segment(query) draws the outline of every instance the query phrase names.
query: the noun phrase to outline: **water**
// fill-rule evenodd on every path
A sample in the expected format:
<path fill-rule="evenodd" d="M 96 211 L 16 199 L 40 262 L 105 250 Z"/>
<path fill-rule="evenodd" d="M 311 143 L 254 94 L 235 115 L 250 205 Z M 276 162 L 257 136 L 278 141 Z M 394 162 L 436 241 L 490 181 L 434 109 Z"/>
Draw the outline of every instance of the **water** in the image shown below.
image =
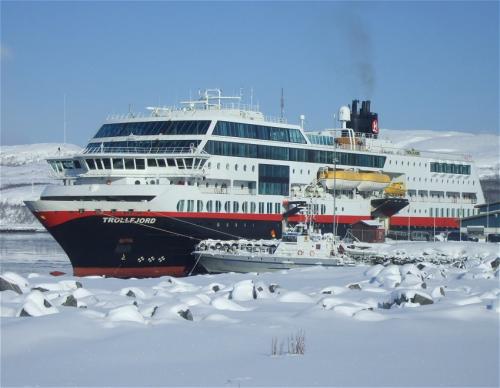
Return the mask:
<path fill-rule="evenodd" d="M 67 256 L 50 234 L 46 233 L 31 233 L 0 233 L 0 272 L 11 271 L 18 273 L 24 276 L 34 272 L 35 273 L 46 274 L 52 271 L 61 271 L 72 275 L 72 268 L 69 260 Z"/>

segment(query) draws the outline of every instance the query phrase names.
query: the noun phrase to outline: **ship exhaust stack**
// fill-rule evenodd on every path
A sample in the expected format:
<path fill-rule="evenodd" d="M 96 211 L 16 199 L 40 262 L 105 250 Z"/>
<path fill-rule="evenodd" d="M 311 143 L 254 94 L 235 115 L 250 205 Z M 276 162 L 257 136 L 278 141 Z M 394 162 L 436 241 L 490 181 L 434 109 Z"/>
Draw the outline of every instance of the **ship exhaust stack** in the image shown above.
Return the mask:
<path fill-rule="evenodd" d="M 371 111 L 371 100 L 361 101 L 361 108 L 358 113 L 358 106 L 359 100 L 352 100 L 352 109 L 350 113 L 350 119 L 347 123 L 347 127 L 352 129 L 356 133 L 360 133 L 368 137 L 378 137 L 379 130 L 378 119 L 378 114 Z"/>

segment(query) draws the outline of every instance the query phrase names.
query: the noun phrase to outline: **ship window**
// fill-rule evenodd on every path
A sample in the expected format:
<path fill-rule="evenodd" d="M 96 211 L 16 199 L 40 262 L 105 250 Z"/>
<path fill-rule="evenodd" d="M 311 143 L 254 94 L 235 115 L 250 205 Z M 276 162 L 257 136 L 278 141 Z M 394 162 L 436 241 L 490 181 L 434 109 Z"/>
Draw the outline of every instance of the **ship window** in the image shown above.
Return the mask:
<path fill-rule="evenodd" d="M 215 211 L 217 212 L 221 212 L 221 206 L 222 208 L 221 201 L 215 201 Z"/>
<path fill-rule="evenodd" d="M 95 159 L 95 163 L 98 169 L 102 170 L 103 168 L 102 164 L 100 159 Z"/>
<path fill-rule="evenodd" d="M 136 180 L 135 183 L 135 185 L 140 185 L 140 181 L 138 180 Z"/>
<path fill-rule="evenodd" d="M 264 212 L 265 204 L 263 202 L 259 202 L 259 214 L 264 214 Z"/>
<path fill-rule="evenodd" d="M 197 200 L 197 212 L 203 212 L 203 201 L 199 200 Z"/>
<path fill-rule="evenodd" d="M 231 209 L 230 208 L 230 201 L 226 201 L 224 204 L 224 210 L 226 213 L 230 213 Z"/>
<path fill-rule="evenodd" d="M 217 169 L 220 169 L 220 163 L 217 163 Z"/>
<path fill-rule="evenodd" d="M 256 211 L 256 204 L 255 202 L 251 202 L 250 205 L 250 211 L 251 213 L 255 213 Z"/>
<path fill-rule="evenodd" d="M 279 203 L 275 203 L 275 213 L 279 214 L 281 209 L 281 204 Z"/>
<path fill-rule="evenodd" d="M 290 170 L 289 166 L 259 164 L 259 182 L 258 193 L 262 195 L 280 195 L 289 196 L 289 171 Z"/>
<path fill-rule="evenodd" d="M 185 168 L 183 159 L 176 159 L 177 166 L 179 169 L 183 169 Z"/>
<path fill-rule="evenodd" d="M 111 164 L 110 159 L 106 158 L 102 159 L 102 161 L 103 164 L 105 169 L 111 169 Z"/>
<path fill-rule="evenodd" d="M 239 211 L 239 203 L 237 201 L 233 201 L 233 212 L 236 213 Z"/>
<path fill-rule="evenodd" d="M 187 212 L 193 212 L 194 210 L 194 200 L 188 200 L 187 203 Z"/>
<path fill-rule="evenodd" d="M 242 212 L 244 213 L 248 213 L 248 202 L 243 202 L 242 205 Z"/>
<path fill-rule="evenodd" d="M 247 165 L 243 165 L 243 171 L 247 171 Z"/>
<path fill-rule="evenodd" d="M 81 168 L 81 165 L 79 160 L 74 160 L 74 168 L 79 169 Z"/>
<path fill-rule="evenodd" d="M 235 164 L 234 168 L 236 172 L 237 170 L 238 172 L 238 164 Z"/>
<path fill-rule="evenodd" d="M 157 163 L 156 159 L 147 159 L 147 166 L 150 167 L 157 167 Z"/>
<path fill-rule="evenodd" d="M 207 165 L 207 168 L 210 169 L 211 169 L 211 163 L 210 161 Z"/>
<path fill-rule="evenodd" d="M 287 142 L 306 144 L 306 141 L 300 131 L 300 130 L 293 128 L 285 128 L 271 127 L 259 125 L 221 121 L 218 121 L 214 129 L 213 135 L 236 137 L 255 139 L 278 141 Z"/>
<path fill-rule="evenodd" d="M 143 159 L 135 159 L 136 167 L 138 169 L 144 170 L 145 168 L 145 160 Z"/>
<path fill-rule="evenodd" d="M 93 159 L 86 159 L 86 163 L 87 163 L 89 169 L 94 170 L 96 169 L 95 163 Z"/>
<path fill-rule="evenodd" d="M 177 204 L 177 211 L 179 212 L 183 212 L 184 210 L 184 206 L 185 200 L 179 200 Z"/>
<path fill-rule="evenodd" d="M 175 160 L 173 159 L 166 159 L 167 165 L 170 167 L 175 167 Z"/>
<path fill-rule="evenodd" d="M 124 168 L 123 159 L 119 158 L 121 159 L 114 158 L 113 161 L 113 169 L 122 169 Z"/>
<path fill-rule="evenodd" d="M 267 212 L 268 214 L 272 214 L 273 206 L 273 204 L 269 202 L 267 204 Z"/>
<path fill-rule="evenodd" d="M 134 169 L 134 159 L 126 159 L 128 158 L 124 159 L 125 165 L 125 169 Z"/>
<path fill-rule="evenodd" d="M 209 201 L 207 201 L 206 208 L 207 212 L 212 212 L 213 208 L 213 201 L 211 200 Z"/>
<path fill-rule="evenodd" d="M 188 158 L 184 159 L 184 161 L 185 164 L 187 169 L 191 169 L 193 165 L 193 159 L 191 158 Z"/>
<path fill-rule="evenodd" d="M 165 167 L 166 165 L 165 160 L 163 159 L 157 159 L 156 161 L 158 165 L 158 167 Z"/>
<path fill-rule="evenodd" d="M 228 162 L 226 165 L 226 170 L 229 170 L 230 166 Z"/>
<path fill-rule="evenodd" d="M 321 214 L 325 214 L 326 212 L 326 205 L 322 204 L 321 207 Z"/>
<path fill-rule="evenodd" d="M 132 134 L 137 136 L 146 135 L 156 135 L 163 134 L 167 135 L 188 134 L 192 134 L 201 135 L 206 133 L 210 125 L 210 121 L 206 120 L 201 121 L 159 121 L 135 122 L 108 124 L 104 124 L 99 130 L 95 136 L 96 138 L 122 136 L 128 136 Z"/>
<path fill-rule="evenodd" d="M 255 172 L 255 165 L 252 165 L 252 172 Z"/>

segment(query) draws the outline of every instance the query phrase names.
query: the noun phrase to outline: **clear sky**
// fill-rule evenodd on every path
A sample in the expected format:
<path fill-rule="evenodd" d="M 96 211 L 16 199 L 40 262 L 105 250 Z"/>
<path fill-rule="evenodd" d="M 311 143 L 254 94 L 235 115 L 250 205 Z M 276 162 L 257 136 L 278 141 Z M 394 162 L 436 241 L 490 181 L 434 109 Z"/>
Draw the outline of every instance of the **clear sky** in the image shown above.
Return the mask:
<path fill-rule="evenodd" d="M 137 111 L 155 104 L 172 104 L 197 93 L 198 89 L 220 87 L 227 94 L 238 94 L 241 88 L 248 101 L 251 89 L 265 114 L 279 115 L 281 87 L 285 92 L 285 114 L 289 122 L 297 123 L 299 114 L 305 114 L 307 129 L 320 129 L 334 126 L 333 115 L 340 105 L 348 103 L 354 98 L 371 98 L 373 110 L 379 113 L 381 128 L 452 130 L 476 132 L 499 132 L 499 2 L 460 1 L 432 2 L 59 2 L 13 2 L 1 1 L 1 144 L 63 141 L 63 95 L 67 95 L 67 142 L 83 145 L 94 133 L 109 113 L 128 112 L 129 103 Z"/>

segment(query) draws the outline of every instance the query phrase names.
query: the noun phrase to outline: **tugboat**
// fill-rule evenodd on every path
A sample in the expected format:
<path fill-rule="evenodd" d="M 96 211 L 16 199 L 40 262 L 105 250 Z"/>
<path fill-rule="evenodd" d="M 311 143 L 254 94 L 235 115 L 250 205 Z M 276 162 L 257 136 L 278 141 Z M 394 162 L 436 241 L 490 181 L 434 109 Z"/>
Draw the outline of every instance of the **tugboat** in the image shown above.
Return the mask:
<path fill-rule="evenodd" d="M 241 273 L 254 272 L 268 272 L 313 266 L 333 267 L 349 265 L 355 265 L 354 261 L 343 255 L 339 238 L 332 233 L 323 233 L 314 227 L 314 217 L 310 214 L 315 205 L 300 201 L 295 201 L 296 206 L 283 215 L 286 221 L 288 213 L 298 213 L 307 210 L 306 221 L 299 223 L 292 227 L 286 227 L 281 239 L 263 240 L 204 240 L 197 244 L 193 253 L 196 259 L 196 264 L 200 264 L 209 273 L 237 272 Z"/>

